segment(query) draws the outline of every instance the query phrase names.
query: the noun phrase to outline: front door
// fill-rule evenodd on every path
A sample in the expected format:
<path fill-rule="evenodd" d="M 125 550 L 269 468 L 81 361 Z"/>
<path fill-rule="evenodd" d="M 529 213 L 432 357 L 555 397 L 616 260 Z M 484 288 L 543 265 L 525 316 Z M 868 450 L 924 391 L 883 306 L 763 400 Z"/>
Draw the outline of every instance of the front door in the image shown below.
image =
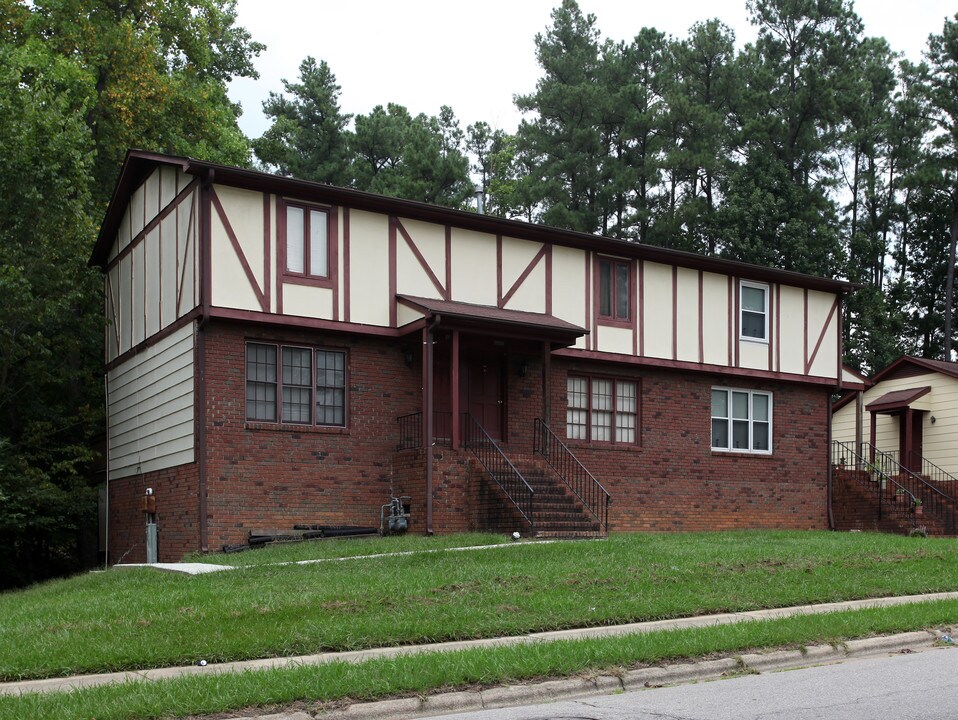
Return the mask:
<path fill-rule="evenodd" d="M 498 440 L 503 439 L 503 415 L 504 407 L 502 390 L 504 385 L 502 376 L 503 366 L 500 356 L 493 354 L 477 354 L 463 358 L 461 366 L 460 391 L 460 399 L 461 407 L 475 418 L 492 438 Z"/>
<path fill-rule="evenodd" d="M 922 427 L 924 411 L 907 408 L 899 416 L 899 441 L 900 464 L 907 469 L 915 473 L 921 473 L 921 460 L 923 449 Z M 907 425 L 907 417 L 910 413 L 911 417 L 911 431 L 909 436 Z"/>

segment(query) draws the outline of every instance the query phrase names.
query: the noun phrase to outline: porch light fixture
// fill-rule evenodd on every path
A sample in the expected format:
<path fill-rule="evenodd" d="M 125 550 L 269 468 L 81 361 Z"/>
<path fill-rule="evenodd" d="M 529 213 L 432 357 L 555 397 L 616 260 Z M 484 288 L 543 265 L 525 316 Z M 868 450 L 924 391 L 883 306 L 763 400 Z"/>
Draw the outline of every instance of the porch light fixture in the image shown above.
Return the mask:
<path fill-rule="evenodd" d="M 518 364 L 517 368 L 517 372 L 519 377 L 525 377 L 527 373 L 528 369 L 528 365 L 526 359 L 521 359 Z"/>
<path fill-rule="evenodd" d="M 936 418 L 935 416 L 931 416 L 930 419 L 931 424 L 935 424 L 936 422 Z"/>
<path fill-rule="evenodd" d="M 402 350 L 403 352 L 403 358 L 405 363 L 407 367 L 411 367 L 414 359 L 412 351 L 408 346 L 403 346 Z"/>

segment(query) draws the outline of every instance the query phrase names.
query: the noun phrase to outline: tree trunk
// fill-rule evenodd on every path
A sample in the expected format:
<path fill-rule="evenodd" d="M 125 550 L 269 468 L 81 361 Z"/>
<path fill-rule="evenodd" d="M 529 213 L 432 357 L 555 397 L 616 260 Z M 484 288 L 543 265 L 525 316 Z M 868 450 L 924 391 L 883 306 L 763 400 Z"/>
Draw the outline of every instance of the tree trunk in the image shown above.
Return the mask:
<path fill-rule="evenodd" d="M 951 227 L 945 296 L 944 329 L 944 360 L 952 361 L 952 344 L 955 264 L 956 256 L 956 242 L 958 242 L 958 202 L 958 198 L 953 198 L 953 215 Z"/>

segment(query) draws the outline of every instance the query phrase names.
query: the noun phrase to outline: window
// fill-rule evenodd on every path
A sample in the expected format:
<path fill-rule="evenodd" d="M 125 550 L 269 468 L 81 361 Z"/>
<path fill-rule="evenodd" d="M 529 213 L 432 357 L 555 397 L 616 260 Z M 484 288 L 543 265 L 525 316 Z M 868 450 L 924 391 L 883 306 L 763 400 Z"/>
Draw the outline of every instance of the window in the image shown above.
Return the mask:
<path fill-rule="evenodd" d="M 742 281 L 740 288 L 740 335 L 742 339 L 768 341 L 768 285 L 759 284 Z"/>
<path fill-rule="evenodd" d="M 246 419 L 253 421 L 276 422 L 295 424 L 346 427 L 346 352 L 340 351 L 256 343 L 248 343 L 246 351 L 246 388 L 247 402 Z M 278 372 L 277 357 L 282 359 Z"/>
<path fill-rule="evenodd" d="M 286 204 L 286 271 L 295 274 L 324 278 L 328 277 L 328 214 L 326 210 L 291 204 Z"/>
<path fill-rule="evenodd" d="M 712 388 L 711 431 L 711 446 L 714 450 L 771 454 L 772 393 L 724 388 Z"/>
<path fill-rule="evenodd" d="M 606 258 L 599 258 L 599 288 L 598 297 L 600 317 L 615 320 L 627 321 L 630 317 L 630 263 L 625 261 L 617 261 Z"/>
<path fill-rule="evenodd" d="M 638 385 L 635 381 L 569 376 L 567 382 L 567 437 L 573 440 L 633 444 L 637 443 L 638 421 Z"/>
<path fill-rule="evenodd" d="M 246 349 L 246 377 L 247 419 L 254 420 L 275 421 L 276 417 L 277 370 L 276 361 L 276 346 L 255 344 L 249 343 Z"/>

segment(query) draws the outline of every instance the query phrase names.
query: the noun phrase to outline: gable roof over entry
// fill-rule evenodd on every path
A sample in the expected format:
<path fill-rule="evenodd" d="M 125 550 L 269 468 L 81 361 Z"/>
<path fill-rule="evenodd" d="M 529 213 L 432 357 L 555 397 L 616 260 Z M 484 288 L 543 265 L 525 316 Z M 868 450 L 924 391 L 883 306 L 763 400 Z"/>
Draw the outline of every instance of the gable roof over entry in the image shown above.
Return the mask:
<path fill-rule="evenodd" d="M 525 339 L 549 341 L 561 346 L 568 346 L 587 333 L 585 329 L 548 314 L 513 310 L 491 306 L 405 295 L 396 295 L 397 301 L 431 318 L 440 317 L 445 327 L 519 335 Z"/>

